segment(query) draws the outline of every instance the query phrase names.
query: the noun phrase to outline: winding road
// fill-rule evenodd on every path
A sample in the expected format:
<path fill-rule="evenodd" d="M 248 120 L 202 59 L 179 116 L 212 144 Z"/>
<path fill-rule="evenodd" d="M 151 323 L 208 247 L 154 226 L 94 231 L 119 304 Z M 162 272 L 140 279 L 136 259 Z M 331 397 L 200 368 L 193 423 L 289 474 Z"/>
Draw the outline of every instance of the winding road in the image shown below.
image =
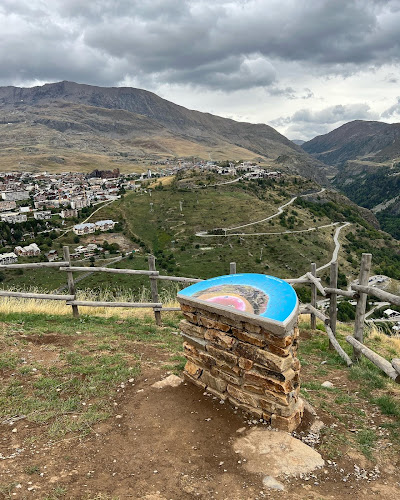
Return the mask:
<path fill-rule="evenodd" d="M 201 231 L 194 234 L 199 237 L 205 238 L 214 237 L 221 237 L 238 236 L 242 237 L 274 235 L 300 233 L 304 233 L 338 225 L 340 222 L 335 222 L 328 224 L 309 228 L 301 230 L 289 230 L 278 232 L 237 233 L 227 232 L 240 229 L 261 223 L 272 219 L 283 213 L 284 209 L 293 203 L 297 198 L 312 195 L 310 194 L 317 195 L 325 191 L 327 188 L 323 188 L 319 191 L 314 193 L 310 193 L 297 196 L 294 197 L 279 207 L 276 213 L 263 219 L 229 228 L 221 228 L 226 234 L 210 234 L 206 231 Z M 352 223 L 346 222 L 336 228 L 333 238 L 335 246 L 332 255 L 332 257 L 329 262 L 317 268 L 318 272 L 328 267 L 337 260 L 340 247 L 339 236 L 342 229 L 351 224 Z"/>
<path fill-rule="evenodd" d="M 345 227 L 351 224 L 352 223 L 346 222 L 341 226 L 337 228 L 334 234 L 333 241 L 334 239 L 335 246 L 331 260 L 326 264 L 317 268 L 317 272 L 328 267 L 332 264 L 331 263 L 336 261 L 338 257 L 338 255 L 340 248 L 339 235 L 341 230 Z"/>
<path fill-rule="evenodd" d="M 226 233 L 222 235 L 210 234 L 206 231 L 202 231 L 195 233 L 196 236 L 203 237 L 230 236 L 248 236 L 257 235 L 280 234 L 294 232 L 306 232 L 310 230 L 314 230 L 317 228 L 309 228 L 305 230 L 293 231 L 286 231 L 279 233 L 250 233 L 252 234 L 244 233 L 233 233 L 227 234 L 227 231 L 231 231 L 258 224 L 269 220 L 278 216 L 283 213 L 284 209 L 288 206 L 292 204 L 298 197 L 304 197 L 308 196 L 312 194 L 317 195 L 325 191 L 327 189 L 323 187 L 320 191 L 313 193 L 309 193 L 297 196 L 295 196 L 290 200 L 283 205 L 279 206 L 277 212 L 263 219 L 259 220 L 233 227 L 229 228 L 221 228 Z M 334 223 L 329 225 L 334 225 L 338 223 Z M 326 226 L 319 226 L 322 227 L 328 227 Z M 234 180 L 237 181 L 238 179 Z"/>

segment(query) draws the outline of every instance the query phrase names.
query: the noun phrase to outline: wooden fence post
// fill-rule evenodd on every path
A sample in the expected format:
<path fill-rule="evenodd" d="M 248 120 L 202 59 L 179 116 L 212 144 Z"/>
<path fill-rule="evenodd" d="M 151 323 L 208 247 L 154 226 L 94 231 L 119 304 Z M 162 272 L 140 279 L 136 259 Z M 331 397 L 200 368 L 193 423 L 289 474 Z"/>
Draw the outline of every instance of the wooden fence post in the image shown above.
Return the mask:
<path fill-rule="evenodd" d="M 236 262 L 230 262 L 230 274 L 236 274 Z"/>
<path fill-rule="evenodd" d="M 315 284 L 311 282 L 311 304 L 315 309 L 317 306 L 317 289 Z M 312 313 L 310 316 L 310 328 L 312 329 L 316 329 L 316 316 Z M 315 263 L 311 263 L 311 273 L 315 278 L 316 276 L 316 265 Z"/>
<path fill-rule="evenodd" d="M 76 293 L 73 275 L 73 271 L 68 271 L 67 274 L 68 289 L 70 294 L 74 296 L 74 300 L 76 300 Z M 69 246 L 63 246 L 63 255 L 64 261 L 68 262 L 68 267 L 72 266 L 71 265 Z M 72 305 L 72 311 L 74 319 L 79 317 L 79 310 L 77 305 Z"/>
<path fill-rule="evenodd" d="M 337 311 L 337 293 L 331 293 L 330 296 L 329 308 L 330 326 L 334 336 L 336 336 Z M 330 287 L 336 289 L 338 281 L 338 263 L 339 262 L 335 261 L 331 263 L 330 270 Z M 332 344 L 329 340 L 329 348 L 334 349 Z"/>
<path fill-rule="evenodd" d="M 355 317 L 354 334 L 354 338 L 363 344 L 363 336 L 364 324 L 366 308 L 367 294 L 363 293 L 359 293 L 359 297 L 357 301 Z M 371 266 L 372 255 L 368 253 L 363 253 L 362 255 L 360 271 L 359 278 L 359 285 L 367 286 L 370 272 Z M 355 347 L 353 347 L 353 361 L 359 361 L 362 355 L 360 351 Z"/>
<path fill-rule="evenodd" d="M 150 281 L 152 301 L 154 303 L 159 303 L 158 285 L 156 276 L 150 276 Z M 150 255 L 148 258 L 149 270 L 152 271 L 156 271 L 155 259 L 154 255 Z M 162 326 L 161 311 L 154 309 L 155 321 L 157 326 Z"/>

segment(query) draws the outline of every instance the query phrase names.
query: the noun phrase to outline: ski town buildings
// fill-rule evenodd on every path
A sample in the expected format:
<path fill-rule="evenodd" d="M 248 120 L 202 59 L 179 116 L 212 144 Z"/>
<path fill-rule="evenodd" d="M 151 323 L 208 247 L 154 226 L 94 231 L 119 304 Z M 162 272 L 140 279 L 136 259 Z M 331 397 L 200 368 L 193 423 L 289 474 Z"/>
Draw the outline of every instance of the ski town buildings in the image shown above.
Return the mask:
<path fill-rule="evenodd" d="M 17 255 L 13 252 L 8 252 L 10 253 L 6 253 L 0 254 L 0 265 L 7 265 L 16 263 L 18 259 Z"/>
<path fill-rule="evenodd" d="M 39 256 L 41 252 L 40 249 L 36 243 L 33 243 L 29 245 L 24 247 L 18 246 L 15 247 L 14 252 L 17 256 L 28 257 L 35 256 Z"/>
<path fill-rule="evenodd" d="M 73 226 L 73 232 L 77 235 L 82 235 L 89 234 L 93 233 L 98 230 L 103 232 L 114 229 L 116 222 L 109 220 L 102 220 L 94 223 L 83 223 Z"/>
<path fill-rule="evenodd" d="M 0 212 L 8 211 L 13 210 L 16 208 L 16 202 L 14 201 L 0 201 Z"/>
<path fill-rule="evenodd" d="M 14 224 L 27 221 L 27 215 L 19 213 L 16 213 L 10 212 L 8 213 L 0 214 L 0 219 L 2 222 L 6 222 L 12 224 Z"/>

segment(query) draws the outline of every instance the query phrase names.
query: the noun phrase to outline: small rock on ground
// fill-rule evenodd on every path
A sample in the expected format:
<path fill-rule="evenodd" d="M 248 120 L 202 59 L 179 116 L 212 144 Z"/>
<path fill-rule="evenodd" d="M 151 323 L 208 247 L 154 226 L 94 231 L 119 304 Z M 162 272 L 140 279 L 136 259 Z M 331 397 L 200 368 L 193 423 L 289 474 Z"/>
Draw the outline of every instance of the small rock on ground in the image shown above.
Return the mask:
<path fill-rule="evenodd" d="M 152 385 L 152 387 L 161 389 L 167 387 L 177 387 L 182 383 L 182 379 L 181 378 L 177 376 L 172 374 L 173 375 L 170 375 L 164 379 L 157 382 Z"/>
<path fill-rule="evenodd" d="M 260 473 L 272 476 L 277 477 L 283 474 L 287 476 L 297 476 L 303 473 L 309 472 L 324 465 L 324 461 L 319 453 L 299 440 L 293 437 L 289 434 L 281 431 L 271 431 L 254 428 L 245 435 L 237 438 L 233 444 L 234 451 L 246 459 L 246 469 L 250 472 Z"/>
<path fill-rule="evenodd" d="M 263 484 L 264 488 L 272 489 L 282 491 L 285 489 L 284 485 L 271 476 L 265 476 L 263 479 Z"/>

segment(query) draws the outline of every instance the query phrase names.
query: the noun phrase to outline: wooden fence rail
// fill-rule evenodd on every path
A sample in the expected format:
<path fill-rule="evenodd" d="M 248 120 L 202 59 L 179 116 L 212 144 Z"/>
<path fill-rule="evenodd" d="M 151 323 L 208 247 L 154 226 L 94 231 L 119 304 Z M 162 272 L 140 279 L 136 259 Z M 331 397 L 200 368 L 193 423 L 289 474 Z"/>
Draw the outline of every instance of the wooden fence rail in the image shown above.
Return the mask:
<path fill-rule="evenodd" d="M 73 266 L 70 259 L 69 246 L 63 246 L 63 261 L 26 264 L 20 264 L 0 265 L 0 269 L 28 269 L 55 268 L 67 274 L 68 295 L 19 292 L 0 290 L 0 297 L 10 297 L 66 301 L 67 305 L 72 306 L 73 317 L 79 317 L 79 307 L 98 307 L 149 308 L 153 309 L 156 325 L 162 325 L 161 313 L 169 311 L 180 311 L 180 307 L 164 307 L 159 299 L 158 284 L 159 280 L 184 283 L 196 283 L 204 280 L 196 278 L 160 275 L 156 268 L 156 258 L 151 254 L 148 259 L 149 270 L 120 269 L 104 267 Z M 383 301 L 400 306 L 400 297 L 368 285 L 368 281 L 371 265 L 371 254 L 362 254 L 361 265 L 359 279 L 359 284 L 351 284 L 351 290 L 343 290 L 337 287 L 338 266 L 336 261 L 331 263 L 330 270 L 330 286 L 324 287 L 317 275 L 316 264 L 312 262 L 310 272 L 299 278 L 285 279 L 290 285 L 305 284 L 311 286 L 311 303 L 302 305 L 300 314 L 310 314 L 310 325 L 312 329 L 316 329 L 316 319 L 323 321 L 329 339 L 330 347 L 335 349 L 344 360 L 349 367 L 353 362 L 339 344 L 336 338 L 337 304 L 337 297 L 341 296 L 357 300 L 354 336 L 346 338 L 347 342 L 353 346 L 353 360 L 358 361 L 363 354 L 392 378 L 398 382 L 400 381 L 400 359 L 396 358 L 389 362 L 363 345 L 363 334 L 364 328 L 367 296 L 371 295 Z M 73 272 L 101 272 L 105 273 L 144 276 L 149 277 L 152 302 L 143 303 L 133 302 L 114 302 L 77 300 Z M 317 307 L 318 292 L 329 300 L 329 317 L 321 312 Z M 237 274 L 236 262 L 231 262 L 229 269 L 230 274 Z"/>
<path fill-rule="evenodd" d="M 65 301 L 74 300 L 75 295 L 68 295 L 48 294 L 25 292 L 6 291 L 0 290 L 0 296 L 7 297 L 12 297 L 32 299 L 44 300 L 60 300 Z"/>
<path fill-rule="evenodd" d="M 14 297 L 24 299 L 65 300 L 67 305 L 72 307 L 72 312 L 74 317 L 79 317 L 79 307 L 110 307 L 133 308 L 149 308 L 153 309 L 157 326 L 161 324 L 161 312 L 172 311 L 180 311 L 179 307 L 163 307 L 162 303 L 159 299 L 157 281 L 161 280 L 173 282 L 188 283 L 196 283 L 204 280 L 201 279 L 185 277 L 161 275 L 156 269 L 155 256 L 149 255 L 149 270 L 115 269 L 117 268 L 99 267 L 77 266 L 71 265 L 69 246 L 63 246 L 63 260 L 56 262 L 47 262 L 19 264 L 0 265 L 0 269 L 29 269 L 56 268 L 67 275 L 67 284 L 69 295 L 62 295 L 50 293 L 17 292 L 4 290 L 0 290 L 0 297 Z M 152 302 L 142 303 L 135 302 L 97 301 L 77 300 L 75 283 L 73 273 L 80 273 L 78 272 L 104 273 L 143 276 L 147 276 L 150 280 L 150 285 L 152 298 Z M 230 263 L 230 269 L 232 272 L 232 265 L 236 267 L 236 263 Z"/>
<path fill-rule="evenodd" d="M 33 269 L 50 268 L 55 267 L 53 268 L 58 268 L 61 266 L 65 266 L 69 264 L 69 262 L 65 261 L 60 261 L 56 262 L 43 262 L 37 263 L 15 264 L 2 264 L 0 265 L 0 269 L 4 269 L 8 270 L 13 269 Z"/>
<path fill-rule="evenodd" d="M 113 302 L 99 301 L 88 301 L 72 300 L 68 300 L 66 305 L 71 305 L 91 307 L 109 307 L 132 308 L 155 308 L 158 310 L 162 307 L 162 303 L 145 303 L 123 302 L 119 302 L 111 301 Z"/>
<path fill-rule="evenodd" d="M 72 266 L 70 267 L 60 267 L 59 271 L 74 272 L 100 272 L 116 274 L 135 275 L 156 276 L 160 273 L 158 271 L 136 270 L 125 269 L 121 269 L 102 267 L 89 267 L 85 266 L 79 267 Z"/>
<path fill-rule="evenodd" d="M 400 296 L 392 294 L 376 288 L 368 286 L 356 285 L 352 285 L 351 288 L 358 292 L 361 292 L 365 294 L 371 295 L 385 302 L 389 302 L 394 305 L 400 306 Z"/>

